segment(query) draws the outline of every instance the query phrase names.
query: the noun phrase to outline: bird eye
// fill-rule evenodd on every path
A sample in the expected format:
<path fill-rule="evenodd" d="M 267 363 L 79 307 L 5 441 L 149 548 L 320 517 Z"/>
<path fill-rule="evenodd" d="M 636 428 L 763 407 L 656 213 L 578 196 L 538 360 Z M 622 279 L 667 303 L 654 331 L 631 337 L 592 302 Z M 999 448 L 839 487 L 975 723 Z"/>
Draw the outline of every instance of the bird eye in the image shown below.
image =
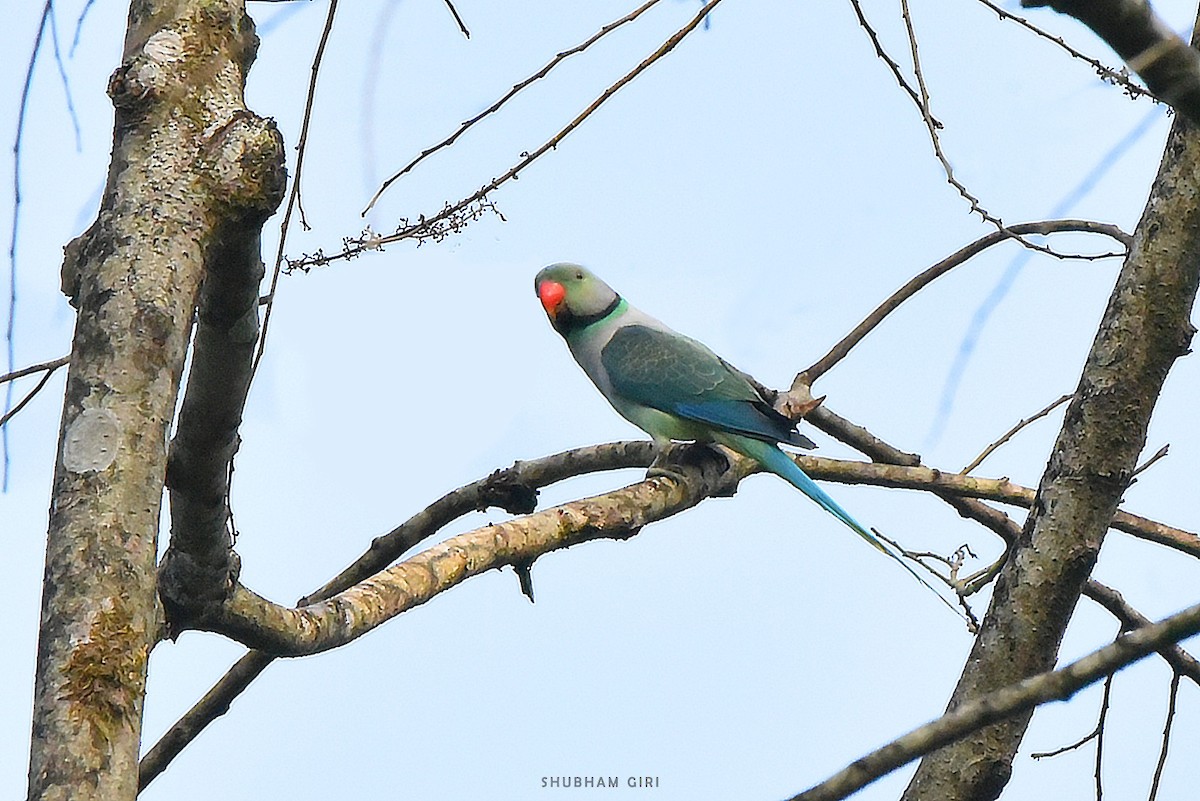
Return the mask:
<path fill-rule="evenodd" d="M 578 280 L 582 280 L 584 277 L 582 271 L 577 271 L 574 277 Z"/>

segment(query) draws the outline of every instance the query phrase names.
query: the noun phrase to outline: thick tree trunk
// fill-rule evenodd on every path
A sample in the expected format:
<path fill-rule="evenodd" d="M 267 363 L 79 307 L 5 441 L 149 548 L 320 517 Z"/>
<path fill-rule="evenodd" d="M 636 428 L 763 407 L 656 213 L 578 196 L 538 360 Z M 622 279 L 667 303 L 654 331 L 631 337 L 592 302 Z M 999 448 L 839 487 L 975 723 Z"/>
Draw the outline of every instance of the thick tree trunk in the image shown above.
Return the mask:
<path fill-rule="evenodd" d="M 1151 194 L 1082 373 L 1077 393 L 1068 410 L 1028 519 L 997 582 L 990 607 L 949 707 L 951 711 L 970 699 L 1053 667 L 1067 623 L 1094 565 L 1105 534 L 1144 445 L 1150 417 L 1170 366 L 1186 352 L 1194 330 L 1188 321 L 1200 274 L 1200 136 L 1195 127 L 1177 117 Z M 903 796 L 906 801 L 980 800 L 997 798 L 1009 779 L 1014 758 L 1032 713 L 984 729 L 925 758 Z"/>
<path fill-rule="evenodd" d="M 116 109 L 113 155 L 101 210 L 95 224 L 67 248 L 62 285 L 78 312 L 51 503 L 34 703 L 29 799 L 132 799 L 136 796 L 138 755 L 147 659 L 162 627 L 155 594 L 156 541 L 167 456 L 166 446 L 199 289 L 213 254 L 256 219 L 259 227 L 279 201 L 283 146 L 272 124 L 247 113 L 241 93 L 258 42 L 241 0 L 133 0 L 123 58 L 108 87 Z"/>

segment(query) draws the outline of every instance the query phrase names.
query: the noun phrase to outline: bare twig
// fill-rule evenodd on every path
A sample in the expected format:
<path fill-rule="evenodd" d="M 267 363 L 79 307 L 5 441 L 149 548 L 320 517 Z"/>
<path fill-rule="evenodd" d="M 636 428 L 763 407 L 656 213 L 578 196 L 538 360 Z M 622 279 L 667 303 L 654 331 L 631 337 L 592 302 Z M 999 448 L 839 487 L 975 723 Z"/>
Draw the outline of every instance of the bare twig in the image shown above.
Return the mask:
<path fill-rule="evenodd" d="M 974 556 L 967 545 L 963 545 L 949 557 L 931 552 L 909 550 L 898 542 L 884 535 L 876 529 L 871 530 L 881 540 L 894 548 L 900 556 L 914 562 L 938 579 L 955 593 L 956 600 L 962 611 L 952 608 L 965 622 L 970 633 L 977 634 L 980 623 L 960 590 L 960 583 L 957 575 L 967 555 Z M 928 564 L 927 559 L 942 563 L 947 566 L 948 574 L 943 574 Z M 945 603 L 949 604 L 939 593 L 935 593 Z"/>
<path fill-rule="evenodd" d="M 1103 726 L 1099 722 L 1090 732 L 1075 742 L 1050 751 L 1030 753 L 1031 758 L 1037 760 L 1054 757 L 1080 748 L 1087 743 L 1099 737 Z M 1109 704 L 1110 690 L 1113 675 L 1108 675 L 1105 680 L 1104 691 L 1100 712 L 1100 722 L 1106 715 Z"/>
<path fill-rule="evenodd" d="M 905 77 L 899 63 L 892 58 L 883 47 L 876 31 L 867 19 L 861 5 L 860 0 L 850 0 L 851 5 L 858 19 L 859 24 L 867 34 L 875 50 L 876 54 L 889 68 L 898 84 L 923 113 L 926 113 L 920 95 L 912 87 Z M 933 125 L 939 129 L 944 127 L 941 122 L 931 117 Z"/>
<path fill-rule="evenodd" d="M 887 316 L 907 300 L 933 281 L 991 246 L 1023 235 L 1065 232 L 1085 232 L 1105 235 L 1119 242 L 1127 248 L 1132 238 L 1117 226 L 1093 221 L 1067 219 L 1016 224 L 985 235 L 917 275 L 894 293 L 820 359 L 802 373 L 810 384 L 838 362 Z"/>
<path fill-rule="evenodd" d="M 19 218 L 22 201 L 20 179 L 20 169 L 23 135 L 29 104 L 30 91 L 34 69 L 53 7 L 52 0 L 46 0 L 37 28 L 33 46 L 28 61 L 18 109 L 16 130 L 13 148 L 13 205 L 9 254 L 9 282 L 8 313 L 5 331 L 6 343 L 6 366 L 9 373 L 15 370 L 15 345 L 14 338 L 17 297 L 16 283 Z M 0 449 L 2 453 L 2 475 L 0 479 L 0 491 L 7 491 L 9 476 L 10 460 L 7 429 L 0 428 Z M 7 414 L 12 408 L 13 387 L 11 382 L 5 390 L 4 413 Z"/>
<path fill-rule="evenodd" d="M 459 29 L 463 34 L 465 38 L 470 39 L 470 33 L 463 20 L 453 3 L 452 0 L 443 0 L 453 17 Z"/>
<path fill-rule="evenodd" d="M 73 58 L 76 49 L 81 39 L 82 27 L 88 13 L 94 4 L 96 0 L 86 0 L 86 1 L 77 18 L 68 57 Z"/>
<path fill-rule="evenodd" d="M 70 354 L 60 358 L 18 369 L 0 376 L 0 383 L 9 382 L 34 373 L 44 371 L 53 371 L 70 362 Z"/>
<path fill-rule="evenodd" d="M 208 725 L 228 711 L 230 702 L 246 689 L 253 680 L 274 661 L 274 657 L 257 651 L 250 651 L 241 657 L 211 689 L 168 730 L 142 758 L 139 764 L 139 793 L 163 771 L 183 749 L 195 739 Z"/>
<path fill-rule="evenodd" d="M 1156 766 L 1148 799 L 1148 801 L 1155 801 L 1160 785 L 1162 775 L 1169 749 L 1171 731 L 1176 709 L 1177 698 L 1181 675 L 1177 672 L 1173 674 L 1169 689 L 1168 708 L 1163 730 L 1160 753 Z"/>
<path fill-rule="evenodd" d="M 1105 723 L 1109 707 L 1111 688 L 1113 681 L 1113 674 L 1109 674 L 1105 679 L 1101 709 L 1099 715 L 1096 728 L 1096 748 L 1094 774 L 1096 793 L 1096 801 L 1102 801 L 1103 793 L 1102 768 L 1105 728 Z"/>
<path fill-rule="evenodd" d="M 921 65 L 919 51 L 918 40 L 912 21 L 908 0 L 901 0 L 901 12 L 909 42 L 914 71 L 920 95 L 920 109 L 935 155 L 942 167 L 948 183 L 970 204 L 970 211 L 979 214 L 981 218 L 1003 232 L 1007 227 L 1003 221 L 983 207 L 979 198 L 970 192 L 967 188 L 955 175 L 952 165 L 942 149 L 938 129 L 940 125 L 932 114 L 929 95 Z M 1020 236 L 1015 238 L 1023 247 L 1059 258 L 1097 258 L 1070 254 L 1061 254 L 1046 246 L 1040 245 Z"/>
<path fill-rule="evenodd" d="M 1169 444 L 1164 444 L 1159 450 L 1144 463 L 1136 468 L 1131 474 L 1131 479 L 1151 467 L 1154 463 L 1167 456 L 1169 451 Z"/>
<path fill-rule="evenodd" d="M 1119 592 L 1091 578 L 1085 586 L 1082 594 L 1102 606 L 1120 621 L 1124 630 L 1132 630 L 1150 625 L 1151 621 L 1126 602 Z M 1167 647 L 1159 649 L 1159 653 L 1176 674 L 1186 677 L 1200 687 L 1200 662 L 1180 646 L 1173 644 Z"/>
<path fill-rule="evenodd" d="M 1111 690 L 1115 674 L 1109 674 L 1105 679 L 1102 698 L 1097 723 L 1093 730 L 1079 740 L 1073 743 L 1048 752 L 1031 753 L 1031 757 L 1036 760 L 1053 757 L 1079 748 L 1092 740 L 1096 740 L 1095 766 L 1094 775 L 1097 801 L 1102 801 L 1103 792 L 1102 785 L 1102 766 L 1105 723 L 1110 706 Z"/>
<path fill-rule="evenodd" d="M 1002 230 L 1005 225 L 984 208 L 977 197 L 970 192 L 955 176 L 952 166 L 942 150 L 937 130 L 939 126 L 935 125 L 932 115 L 928 90 L 925 82 L 920 60 L 918 41 L 913 24 L 907 0 L 901 0 L 901 12 L 909 42 L 914 72 L 918 84 L 921 114 L 929 134 L 935 155 L 941 164 L 947 180 L 970 205 L 970 210 Z"/>
<path fill-rule="evenodd" d="M 1200 123 L 1200 54 L 1186 43 L 1166 22 L 1156 15 L 1147 0 L 1095 0 L 1091 2 L 1076 2 L 1072 0 L 1021 0 L 1024 7 L 1050 6 L 1054 10 L 1074 17 L 1086 25 L 1109 45 L 1142 79 L 1150 92 L 1179 111 L 1193 123 Z"/>
<path fill-rule="evenodd" d="M 310 69 L 310 76 L 300 134 L 296 148 L 297 154 L 296 166 L 286 208 L 280 226 L 280 233 L 270 286 L 267 295 L 268 301 L 265 308 L 256 352 L 251 370 L 251 382 L 256 374 L 264 352 L 274 303 L 277 296 L 276 291 L 284 260 L 284 254 L 293 211 L 299 209 L 302 225 L 307 231 L 308 227 L 300 200 L 302 173 L 319 71 L 331 32 L 339 0 L 330 0 L 324 27 Z"/>
<path fill-rule="evenodd" d="M 2 427 L 12 418 L 17 414 L 39 393 L 48 382 L 57 367 L 48 369 L 39 381 L 34 387 L 25 397 L 9 410 L 0 416 L 0 427 Z"/>
<path fill-rule="evenodd" d="M 1005 552 L 1001 557 L 985 568 L 973 574 L 962 581 L 961 593 L 965 598 L 980 591 L 997 577 L 1008 556 L 1007 548 Z M 1009 541 L 1014 540 L 1020 529 L 1015 524 L 1011 527 L 1017 531 L 1010 530 L 1005 532 L 1010 537 Z M 1006 520 L 1012 521 L 1005 516 Z"/>
<path fill-rule="evenodd" d="M 1068 44 L 1062 37 L 1054 35 L 1034 25 L 1024 18 L 1010 12 L 990 0 L 977 0 L 995 13 L 1001 20 L 1011 21 L 1059 47 L 1072 57 L 1090 65 L 1103 81 L 1119 86 L 1132 98 L 1148 98 L 1155 102 L 1160 102 L 1149 91 L 1129 79 L 1127 71 L 1123 68 L 1118 71 L 1087 55 Z"/>
<path fill-rule="evenodd" d="M 68 114 L 72 124 L 77 153 L 82 150 L 82 143 L 81 130 L 78 116 L 74 103 L 69 80 L 62 55 L 57 28 L 57 17 L 51 4 L 48 19 L 54 59 L 57 70 L 64 93 L 64 98 Z"/>
<path fill-rule="evenodd" d="M 486 109 L 462 123 L 455 132 L 436 144 L 424 150 L 400 170 L 384 181 L 361 213 L 363 217 L 370 212 L 384 192 L 394 183 L 431 155 L 454 144 L 465 132 L 486 117 L 494 113 L 525 88 L 549 74 L 557 65 L 571 56 L 581 53 L 609 33 L 636 18 L 661 0 L 649 0 L 643 5 L 621 18 L 605 25 L 593 36 L 572 48 L 560 52 L 537 72 L 512 87 L 508 92 Z"/>
<path fill-rule="evenodd" d="M 1102 801 L 1103 793 L 1102 773 L 1105 727 L 1105 723 L 1109 707 L 1111 689 L 1113 681 L 1113 674 L 1109 674 L 1105 679 L 1102 702 L 1096 729 L 1096 743 L 1094 776 L 1096 791 L 1096 801 Z"/>
<path fill-rule="evenodd" d="M 793 801 L 837 801 L 909 762 L 993 723 L 1012 717 L 1049 701 L 1066 699 L 1084 687 L 1148 655 L 1163 645 L 1177 642 L 1200 631 L 1200 605 L 1195 605 L 1158 623 L 1120 636 L 1114 642 L 1058 670 L 1038 674 L 966 702 L 939 718 L 904 735 L 859 759 L 825 781 L 794 797 Z"/>
<path fill-rule="evenodd" d="M 288 261 L 288 270 L 304 270 L 355 257 L 367 251 L 382 249 L 386 245 L 410 239 L 421 241 L 439 241 L 465 224 L 464 218 L 473 219 L 490 210 L 494 209 L 487 200 L 488 194 L 519 175 L 519 173 L 547 152 L 555 148 L 586 119 L 623 87 L 671 51 L 690 33 L 701 24 L 721 0 L 709 0 L 688 23 L 671 36 L 656 50 L 632 70 L 607 88 L 588 107 L 557 133 L 533 152 L 526 152 L 518 162 L 505 173 L 489 182 L 469 196 L 452 205 L 448 204 L 438 213 L 429 217 L 422 215 L 414 222 L 403 221 L 392 234 L 378 235 L 368 229 L 358 237 L 344 238 L 342 250 L 332 254 L 319 252 Z"/>
<path fill-rule="evenodd" d="M 964 474 L 969 473 L 976 468 L 992 453 L 1009 441 L 1023 428 L 1047 415 L 1056 408 L 1073 397 L 1073 392 L 1062 396 L 1028 418 L 1022 419 L 998 439 L 989 445 L 964 468 L 960 472 Z"/>

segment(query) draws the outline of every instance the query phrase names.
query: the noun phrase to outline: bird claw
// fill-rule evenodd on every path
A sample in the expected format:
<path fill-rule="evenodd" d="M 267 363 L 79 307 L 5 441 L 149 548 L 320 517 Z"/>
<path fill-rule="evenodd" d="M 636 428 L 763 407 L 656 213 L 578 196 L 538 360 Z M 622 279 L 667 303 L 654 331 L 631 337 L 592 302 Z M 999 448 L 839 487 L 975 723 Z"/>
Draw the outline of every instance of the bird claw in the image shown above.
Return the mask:
<path fill-rule="evenodd" d="M 724 451 L 718 446 L 707 443 L 684 443 L 672 445 L 660 451 L 647 471 L 647 478 L 666 477 L 685 483 L 699 480 L 715 488 L 710 494 L 721 497 L 731 496 L 736 488 L 736 479 L 728 488 L 726 478 L 732 471 L 732 464 Z"/>
<path fill-rule="evenodd" d="M 649 467 L 646 474 L 646 478 L 667 477 L 682 482 L 688 481 L 688 476 L 686 472 L 668 463 L 667 463 L 665 455 L 659 455 Z"/>

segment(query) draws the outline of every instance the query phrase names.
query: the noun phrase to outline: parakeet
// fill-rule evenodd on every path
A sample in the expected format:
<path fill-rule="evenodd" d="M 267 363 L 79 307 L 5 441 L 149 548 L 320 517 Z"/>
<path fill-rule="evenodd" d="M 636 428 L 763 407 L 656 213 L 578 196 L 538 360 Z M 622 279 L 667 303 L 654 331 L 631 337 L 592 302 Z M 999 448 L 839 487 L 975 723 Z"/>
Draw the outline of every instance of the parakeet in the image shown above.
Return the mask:
<path fill-rule="evenodd" d="M 540 270 L 535 279 L 535 289 L 554 329 L 562 335 L 576 361 L 618 413 L 653 437 L 661 454 L 670 440 L 716 442 L 758 462 L 762 467 L 789 482 L 873 546 L 900 561 L 884 544 L 824 492 L 777 444 L 783 443 L 804 448 L 816 447 L 812 441 L 795 430 L 795 423 L 775 410 L 746 376 L 699 342 L 678 333 L 633 306 L 588 270 L 576 264 L 557 263 Z M 915 577 L 931 589 L 906 563 L 899 563 Z"/>

